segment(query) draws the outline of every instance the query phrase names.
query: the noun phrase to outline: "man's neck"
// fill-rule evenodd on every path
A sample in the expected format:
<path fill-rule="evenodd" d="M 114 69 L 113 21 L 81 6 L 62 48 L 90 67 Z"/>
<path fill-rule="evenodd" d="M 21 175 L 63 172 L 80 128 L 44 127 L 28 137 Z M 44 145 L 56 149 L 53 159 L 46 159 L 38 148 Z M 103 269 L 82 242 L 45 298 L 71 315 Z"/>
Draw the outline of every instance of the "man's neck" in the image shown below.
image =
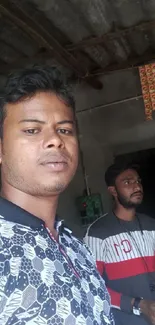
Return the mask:
<path fill-rule="evenodd" d="M 40 197 L 33 196 L 23 192 L 15 188 L 8 186 L 7 188 L 3 187 L 2 188 L 1 192 L 1 196 L 11 202 L 22 208 L 28 212 L 39 218 L 43 220 L 48 228 L 54 236 L 55 238 L 56 236 L 56 232 L 54 228 L 56 212 L 57 208 L 58 200 L 58 196 Z"/>
<path fill-rule="evenodd" d="M 116 205 L 118 206 L 115 206 L 114 211 L 115 215 L 120 219 L 126 221 L 131 221 L 135 219 L 136 213 L 135 208 L 127 209 L 120 205 Z"/>

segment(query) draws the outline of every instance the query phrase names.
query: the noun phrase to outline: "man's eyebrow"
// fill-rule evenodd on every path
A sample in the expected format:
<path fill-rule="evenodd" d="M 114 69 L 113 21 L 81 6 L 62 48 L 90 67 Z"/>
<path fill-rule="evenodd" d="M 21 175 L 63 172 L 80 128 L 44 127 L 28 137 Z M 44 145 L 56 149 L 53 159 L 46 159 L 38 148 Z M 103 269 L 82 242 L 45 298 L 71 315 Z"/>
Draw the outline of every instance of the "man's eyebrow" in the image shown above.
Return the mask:
<path fill-rule="evenodd" d="M 31 122 L 29 123 L 35 123 L 46 124 L 46 122 L 44 121 L 33 118 L 26 118 L 28 119 L 23 119 L 19 121 L 19 125 L 21 123 Z M 74 120 L 63 120 L 56 123 L 59 125 L 66 124 L 76 125 L 75 124 Z"/>
<path fill-rule="evenodd" d="M 63 120 L 56 123 L 60 125 L 63 124 L 69 124 L 74 125 L 76 123 L 72 120 Z"/>
<path fill-rule="evenodd" d="M 122 181 L 131 180 L 135 178 L 133 177 L 131 177 L 129 176 L 124 178 L 123 177 Z M 139 177 L 137 178 L 135 179 L 137 180 L 141 180 L 141 178 Z"/>
<path fill-rule="evenodd" d="M 36 119 L 31 118 L 29 119 L 24 119 L 19 121 L 19 125 L 21 123 L 28 122 L 32 122 L 36 123 L 45 124 L 45 121 L 43 121 Z"/>
<path fill-rule="evenodd" d="M 127 176 L 128 177 L 124 177 L 122 180 L 122 181 L 131 180 L 133 179 L 133 177 Z"/>

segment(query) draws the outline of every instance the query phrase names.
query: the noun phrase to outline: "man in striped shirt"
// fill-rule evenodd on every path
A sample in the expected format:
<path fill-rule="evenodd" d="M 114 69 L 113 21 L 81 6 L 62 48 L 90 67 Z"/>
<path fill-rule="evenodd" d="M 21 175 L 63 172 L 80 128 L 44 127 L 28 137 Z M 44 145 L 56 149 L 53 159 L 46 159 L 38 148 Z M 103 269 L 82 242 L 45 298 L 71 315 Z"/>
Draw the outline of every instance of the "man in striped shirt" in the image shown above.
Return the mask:
<path fill-rule="evenodd" d="M 95 256 L 98 270 L 105 280 L 107 286 L 111 295 L 114 316 L 116 325 L 142 325 L 155 324 L 155 232 L 155 220 L 147 216 L 136 213 L 136 208 L 141 204 L 143 197 L 143 190 L 137 167 L 133 165 L 115 164 L 109 167 L 105 175 L 105 179 L 108 189 L 114 200 L 114 207 L 113 212 L 107 214 L 100 218 L 89 227 L 85 237 L 85 241 L 92 251 Z"/>

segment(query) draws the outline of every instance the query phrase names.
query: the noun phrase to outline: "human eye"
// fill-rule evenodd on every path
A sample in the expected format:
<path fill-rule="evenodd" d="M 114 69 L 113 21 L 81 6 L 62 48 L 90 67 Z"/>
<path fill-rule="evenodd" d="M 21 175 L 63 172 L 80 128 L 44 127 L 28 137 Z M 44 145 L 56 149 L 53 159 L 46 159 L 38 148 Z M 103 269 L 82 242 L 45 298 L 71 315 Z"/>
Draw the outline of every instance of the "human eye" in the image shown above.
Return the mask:
<path fill-rule="evenodd" d="M 28 128 L 30 129 L 25 129 L 23 132 L 29 135 L 32 135 L 37 134 L 41 131 L 37 128 Z"/>
<path fill-rule="evenodd" d="M 61 134 L 68 135 L 73 135 L 73 130 L 69 129 L 61 128 L 62 129 L 58 129 L 57 132 Z"/>
<path fill-rule="evenodd" d="M 140 179 L 138 179 L 137 182 L 137 184 L 142 184 L 142 180 Z"/>

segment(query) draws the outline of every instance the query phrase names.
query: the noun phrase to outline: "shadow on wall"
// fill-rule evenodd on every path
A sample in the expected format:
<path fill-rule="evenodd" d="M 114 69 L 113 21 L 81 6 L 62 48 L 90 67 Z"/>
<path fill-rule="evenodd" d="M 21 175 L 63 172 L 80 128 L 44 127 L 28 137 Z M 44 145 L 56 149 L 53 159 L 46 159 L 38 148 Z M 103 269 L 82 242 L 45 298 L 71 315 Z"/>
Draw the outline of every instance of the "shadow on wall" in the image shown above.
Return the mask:
<path fill-rule="evenodd" d="M 73 234 L 77 237 L 82 238 L 84 232 L 84 228 L 82 227 L 80 219 L 77 208 L 75 204 L 76 197 L 75 199 L 73 196 L 73 192 L 69 189 L 68 189 L 63 193 L 61 195 L 59 201 L 58 208 L 57 212 L 60 220 L 64 220 L 66 226 L 73 231 Z"/>

